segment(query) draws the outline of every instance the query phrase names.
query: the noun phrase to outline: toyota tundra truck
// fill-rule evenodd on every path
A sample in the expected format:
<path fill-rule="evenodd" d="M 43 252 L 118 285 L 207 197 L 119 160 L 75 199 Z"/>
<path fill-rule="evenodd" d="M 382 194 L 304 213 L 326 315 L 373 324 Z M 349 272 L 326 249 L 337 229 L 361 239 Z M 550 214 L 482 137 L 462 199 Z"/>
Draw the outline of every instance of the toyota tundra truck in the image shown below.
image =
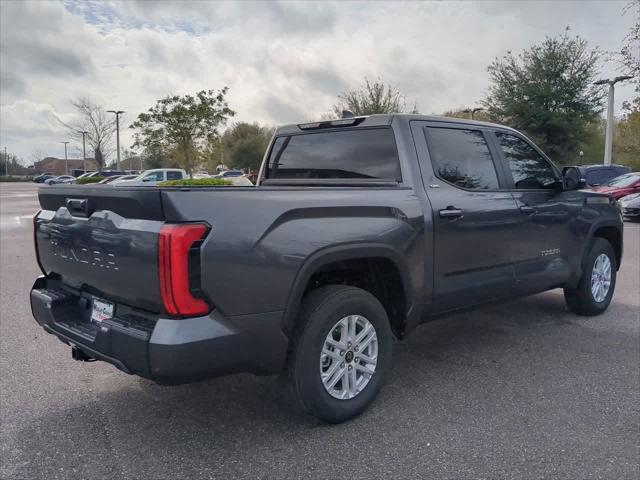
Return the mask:
<path fill-rule="evenodd" d="M 362 412 L 373 401 L 389 370 L 394 342 L 408 336 L 420 323 L 471 307 L 562 287 L 568 308 L 580 316 L 604 313 L 612 299 L 623 250 L 621 211 L 612 197 L 586 189 L 577 168 L 558 169 L 540 149 L 518 131 L 497 124 L 417 115 L 375 115 L 279 127 L 266 151 L 257 187 L 129 187 L 61 186 L 38 190 L 41 209 L 34 218 L 34 242 L 41 273 L 30 293 L 33 316 L 43 329 L 71 347 L 72 358 L 83 361 L 102 360 L 125 372 L 163 384 L 179 384 L 235 372 L 284 373 L 290 381 L 290 392 L 304 411 L 327 422 L 341 422 Z"/>

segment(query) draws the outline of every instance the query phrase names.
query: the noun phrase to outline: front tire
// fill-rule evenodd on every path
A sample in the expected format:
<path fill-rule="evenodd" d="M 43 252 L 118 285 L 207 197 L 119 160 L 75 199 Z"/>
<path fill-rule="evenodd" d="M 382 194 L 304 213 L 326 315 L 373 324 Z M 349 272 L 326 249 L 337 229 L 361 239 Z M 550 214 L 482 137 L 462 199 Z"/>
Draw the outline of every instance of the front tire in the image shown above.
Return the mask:
<path fill-rule="evenodd" d="M 612 299 L 616 282 L 617 265 L 614 250 L 609 242 L 601 238 L 596 238 L 593 243 L 584 261 L 582 275 L 576 289 L 564 288 L 564 294 L 566 303 L 573 312 L 580 315 L 589 316 L 599 315 L 607 309 Z"/>
<path fill-rule="evenodd" d="M 289 377 L 295 397 L 304 411 L 328 423 L 339 423 L 358 415 L 373 401 L 381 387 L 391 361 L 393 338 L 387 314 L 380 302 L 369 292 L 355 287 L 335 285 L 315 289 L 304 298 L 298 325 L 293 337 L 289 361 Z"/>

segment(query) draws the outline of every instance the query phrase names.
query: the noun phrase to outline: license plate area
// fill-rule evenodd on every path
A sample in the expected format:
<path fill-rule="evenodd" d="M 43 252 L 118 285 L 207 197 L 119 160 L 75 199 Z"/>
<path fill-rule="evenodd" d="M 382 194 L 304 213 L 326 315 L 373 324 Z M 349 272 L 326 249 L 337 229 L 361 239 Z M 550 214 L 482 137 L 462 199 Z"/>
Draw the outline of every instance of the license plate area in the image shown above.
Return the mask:
<path fill-rule="evenodd" d="M 105 320 L 111 319 L 114 315 L 115 305 L 111 302 L 95 297 L 93 298 L 90 321 L 96 324 L 101 324 Z"/>

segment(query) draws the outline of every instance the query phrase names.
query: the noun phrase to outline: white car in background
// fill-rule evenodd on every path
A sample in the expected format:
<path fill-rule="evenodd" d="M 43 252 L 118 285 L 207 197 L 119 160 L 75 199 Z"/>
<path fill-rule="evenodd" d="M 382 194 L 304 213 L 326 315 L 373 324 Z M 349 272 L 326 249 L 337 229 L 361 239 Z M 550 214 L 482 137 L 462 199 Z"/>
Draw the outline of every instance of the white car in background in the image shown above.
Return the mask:
<path fill-rule="evenodd" d="M 77 179 L 83 178 L 91 176 L 93 176 L 98 172 L 94 171 L 88 171 L 78 176 Z"/>
<path fill-rule="evenodd" d="M 121 182 L 135 179 L 138 175 L 123 175 L 119 176 L 116 176 L 108 177 L 97 183 L 100 184 L 113 184 Z"/>
<path fill-rule="evenodd" d="M 116 183 L 117 186 L 153 186 L 160 182 L 171 180 L 179 180 L 188 178 L 187 172 L 183 169 L 169 168 L 162 168 L 160 169 L 155 169 L 147 170 L 130 180 L 123 180 Z"/>
<path fill-rule="evenodd" d="M 63 184 L 68 184 L 75 183 L 76 179 L 77 178 L 70 175 L 63 175 L 51 178 L 50 178 L 42 182 L 48 185 Z"/>
<path fill-rule="evenodd" d="M 640 220 L 640 193 L 632 193 L 634 194 L 627 195 L 618 200 L 622 210 L 622 213 L 625 219 L 629 219 Z"/>
<path fill-rule="evenodd" d="M 129 181 L 136 179 L 139 175 L 135 174 L 137 175 L 125 175 L 117 178 L 111 182 L 109 183 L 119 183 Z"/>
<path fill-rule="evenodd" d="M 247 177 L 243 175 L 243 176 L 228 177 L 224 178 L 224 179 L 232 182 L 233 186 L 254 186 L 254 185 Z"/>
<path fill-rule="evenodd" d="M 214 178 L 221 178 L 228 179 L 234 177 L 241 177 L 245 175 L 245 173 L 241 170 L 226 170 L 221 172 L 214 176 Z"/>
<path fill-rule="evenodd" d="M 141 174 L 131 179 L 126 179 L 120 178 L 111 184 L 119 187 L 140 186 L 153 186 L 163 181 L 187 179 L 189 177 L 184 169 L 166 168 L 154 169 L 145 171 Z M 224 173 L 212 176 L 205 172 L 200 171 L 192 175 L 193 179 L 212 178 L 221 178 L 229 181 L 235 186 L 253 186 L 253 183 L 246 177 L 242 171 L 235 171 L 230 175 Z"/>
<path fill-rule="evenodd" d="M 212 176 L 207 172 L 202 171 L 192 174 L 192 178 L 195 179 L 199 179 L 212 178 Z"/>
<path fill-rule="evenodd" d="M 245 173 L 241 170 L 227 170 L 217 174 L 213 178 L 223 179 L 231 182 L 235 186 L 252 186 L 254 185 L 247 177 Z"/>

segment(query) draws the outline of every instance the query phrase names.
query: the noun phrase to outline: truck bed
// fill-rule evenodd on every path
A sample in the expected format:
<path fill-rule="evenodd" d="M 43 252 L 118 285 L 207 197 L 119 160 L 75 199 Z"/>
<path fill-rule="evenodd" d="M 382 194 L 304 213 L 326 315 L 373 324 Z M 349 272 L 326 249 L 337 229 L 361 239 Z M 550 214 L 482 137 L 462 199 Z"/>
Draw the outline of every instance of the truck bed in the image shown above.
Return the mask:
<path fill-rule="evenodd" d="M 417 232 L 423 228 L 421 207 L 411 189 L 394 186 L 378 187 L 294 187 L 290 186 L 254 187 L 208 187 L 188 188 L 55 186 L 40 188 L 39 195 L 42 210 L 36 218 L 36 239 L 41 266 L 46 274 L 58 277 L 73 288 L 89 289 L 100 295 L 155 312 L 161 311 L 160 292 L 157 275 L 158 233 L 164 224 L 202 221 L 210 226 L 210 232 L 200 247 L 199 281 L 203 292 L 216 308 L 231 316 L 284 310 L 293 282 L 304 261 L 315 252 L 330 246 L 373 241 L 382 245 L 404 245 L 407 250 L 396 252 L 401 257 L 416 249 Z M 417 262 L 412 268 L 423 272 L 422 266 Z"/>

